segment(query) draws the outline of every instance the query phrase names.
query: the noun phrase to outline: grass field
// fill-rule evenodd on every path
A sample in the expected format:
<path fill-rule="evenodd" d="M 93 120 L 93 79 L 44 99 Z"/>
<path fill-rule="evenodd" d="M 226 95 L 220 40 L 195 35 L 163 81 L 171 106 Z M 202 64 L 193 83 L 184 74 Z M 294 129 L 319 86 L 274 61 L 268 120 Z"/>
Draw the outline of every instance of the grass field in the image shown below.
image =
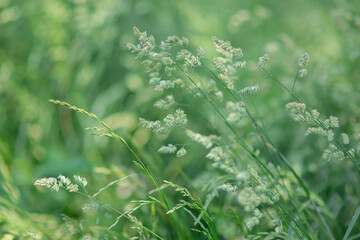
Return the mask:
<path fill-rule="evenodd" d="M 351 240 L 360 239 L 360 107 L 360 2 L 353 0 L 285 1 L 269 2 L 257 0 L 235 1 L 180 1 L 112 0 L 96 1 L 74 0 L 2 0 L 0 7 L 0 240 L 19 239 L 181 239 L 335 239 Z"/>

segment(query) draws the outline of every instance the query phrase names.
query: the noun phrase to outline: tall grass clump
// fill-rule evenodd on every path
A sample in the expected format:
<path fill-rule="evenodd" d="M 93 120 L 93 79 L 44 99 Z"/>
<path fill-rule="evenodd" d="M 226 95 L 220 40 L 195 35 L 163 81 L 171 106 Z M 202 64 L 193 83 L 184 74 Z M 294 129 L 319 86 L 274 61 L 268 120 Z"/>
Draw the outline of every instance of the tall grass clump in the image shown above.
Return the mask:
<path fill-rule="evenodd" d="M 112 182 L 95 193 L 89 193 L 87 189 L 87 179 L 76 174 L 73 181 L 66 176 L 50 177 L 37 180 L 35 184 L 55 191 L 64 190 L 80 194 L 89 200 L 82 208 L 85 213 L 102 214 L 101 208 L 114 214 L 111 225 L 98 227 L 107 238 L 162 239 L 339 239 L 339 235 L 348 240 L 357 233 L 353 230 L 359 215 L 358 209 L 348 218 L 345 231 L 339 227 L 327 203 L 306 180 L 306 175 L 294 167 L 293 162 L 276 144 L 267 124 L 254 100 L 260 97 L 265 88 L 262 80 L 255 77 L 259 72 L 265 76 L 265 80 L 283 89 L 287 102 L 282 110 L 288 110 L 296 122 L 306 126 L 305 135 L 318 135 L 326 140 L 322 156 L 314 156 L 313 161 L 322 161 L 326 164 L 334 164 L 339 167 L 343 163 L 351 163 L 354 169 L 360 170 L 357 143 L 341 130 L 339 119 L 335 116 L 321 117 L 318 111 L 307 106 L 295 92 L 298 83 L 307 77 L 310 55 L 306 52 L 299 57 L 296 75 L 289 87 L 268 69 L 271 57 L 267 52 L 257 59 L 250 56 L 244 50 L 216 37 L 212 38 L 215 51 L 211 52 L 214 56 L 210 57 L 202 47 L 193 48 L 186 37 L 171 36 L 157 43 L 154 37 L 134 27 L 135 43 L 129 43 L 128 48 L 142 64 L 157 98 L 148 116 L 139 118 L 138 125 L 151 133 L 152 147 L 156 147 L 149 156 L 133 142 L 127 140 L 94 114 L 65 102 L 55 100 L 51 101 L 92 118 L 98 125 L 87 129 L 96 135 L 113 139 L 120 142 L 131 154 L 131 159 L 139 171 L 135 173 L 152 184 L 145 187 L 142 199 L 133 200 L 130 207 L 108 205 L 99 195 L 124 179 L 135 177 L 130 175 Z M 173 179 L 164 178 L 165 159 L 178 163 L 189 160 L 201 168 L 185 171 L 179 166 L 174 174 L 181 176 Z M 131 230 L 119 226 L 125 220 L 135 228 Z M 83 236 L 96 236 L 93 231 L 83 231 Z M 155 161 L 160 156 L 160 163 Z"/>

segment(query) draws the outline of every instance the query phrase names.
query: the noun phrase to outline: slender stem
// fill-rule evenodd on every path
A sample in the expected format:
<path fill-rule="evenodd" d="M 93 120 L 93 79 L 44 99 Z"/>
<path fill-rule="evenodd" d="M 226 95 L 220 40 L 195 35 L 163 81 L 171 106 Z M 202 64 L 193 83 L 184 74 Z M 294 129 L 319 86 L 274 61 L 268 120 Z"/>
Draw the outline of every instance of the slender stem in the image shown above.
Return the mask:
<path fill-rule="evenodd" d="M 334 137 L 334 140 L 336 144 L 343 152 L 354 164 L 358 169 L 360 172 L 360 165 L 358 161 L 354 158 L 344 146 L 338 139 Z M 294 93 L 283 84 L 275 77 L 264 68 L 262 67 L 261 69 L 267 74 L 269 75 L 271 79 L 272 79 L 284 89 L 299 103 L 303 103 Z M 327 130 L 323 123 L 317 118 L 315 116 L 314 119 L 319 126 L 324 130 Z M 310 113 L 310 116 L 313 116 L 311 115 L 311 111 L 308 107 L 305 108 L 308 113 Z"/>
<path fill-rule="evenodd" d="M 121 216 L 123 216 L 129 220 L 131 221 L 130 217 L 127 215 L 131 212 L 128 212 L 130 211 L 123 213 L 107 204 L 97 199 L 96 199 L 92 196 L 87 193 L 88 192 L 84 193 L 77 191 L 79 192 L 74 192 L 76 193 L 89 198 L 93 201 L 94 201 L 111 210 L 115 212 Z M 158 239 L 163 240 L 165 240 L 164 239 L 148 228 L 142 225 L 140 226 L 150 233 L 158 238 Z M 61 187 L 64 189 L 67 189 L 63 187 Z M 140 208 L 140 205 L 139 206 Z"/>
<path fill-rule="evenodd" d="M 162 190 L 160 189 L 158 184 L 155 178 L 148 167 L 142 162 L 140 158 L 135 152 L 128 144 L 125 140 L 125 139 L 115 133 L 113 129 L 103 121 L 100 120 L 99 117 L 92 113 L 90 113 L 85 110 L 69 104 L 69 103 L 64 102 L 57 100 L 52 100 L 51 98 L 50 102 L 64 106 L 65 106 L 80 113 L 84 114 L 94 119 L 95 120 L 106 129 L 107 133 L 101 135 L 103 135 L 109 137 L 114 138 L 124 144 L 126 148 L 130 151 L 133 156 L 135 157 L 137 165 L 148 175 L 154 184 L 157 189 L 158 189 L 162 199 L 164 202 L 168 211 L 170 210 L 170 208 L 165 196 Z M 177 225 L 172 214 L 170 214 L 170 218 L 172 223 L 173 224 L 179 239 L 183 239 L 182 238 Z"/>
<path fill-rule="evenodd" d="M 297 71 L 296 75 L 294 79 L 293 85 L 292 86 L 291 91 L 294 91 L 294 88 L 297 80 L 299 76 L 299 74 L 300 66 Z"/>
<path fill-rule="evenodd" d="M 250 154 L 252 158 L 256 160 L 257 163 L 262 170 L 263 171 L 267 172 L 266 177 L 268 178 L 269 174 L 273 179 L 274 177 L 272 173 L 250 149 L 244 141 L 239 137 L 237 133 L 231 125 L 214 104 L 207 96 L 201 88 L 197 87 L 197 88 L 218 115 L 224 122 L 227 127 L 234 133 L 236 139 L 243 148 Z M 281 210 L 283 214 L 284 213 L 286 212 L 288 214 L 285 214 L 286 218 L 285 219 L 289 225 L 291 221 L 298 225 L 299 229 L 301 229 L 303 235 L 304 235 L 309 239 L 314 239 L 309 236 L 306 230 L 302 227 L 300 223 L 295 216 L 291 216 L 290 220 L 287 216 L 290 214 L 290 211 L 284 209 L 284 206 L 275 203 L 276 208 L 274 209 Z M 195 86 L 197 86 L 196 84 L 189 74 L 184 70 L 177 64 L 177 66 L 187 77 Z M 295 232 L 300 238 L 301 236 L 296 230 Z"/>

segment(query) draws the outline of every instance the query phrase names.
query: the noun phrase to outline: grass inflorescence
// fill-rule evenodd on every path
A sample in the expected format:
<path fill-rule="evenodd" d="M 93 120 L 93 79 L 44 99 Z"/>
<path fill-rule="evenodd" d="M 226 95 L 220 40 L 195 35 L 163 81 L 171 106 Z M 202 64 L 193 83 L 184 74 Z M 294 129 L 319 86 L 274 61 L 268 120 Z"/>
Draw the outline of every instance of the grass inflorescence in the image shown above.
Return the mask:
<path fill-rule="evenodd" d="M 135 226 L 136 234 L 135 239 L 336 239 L 339 234 L 334 232 L 336 222 L 327 204 L 294 165 L 289 153 L 283 153 L 277 146 L 266 123 L 266 119 L 262 118 L 252 100 L 265 91 L 260 80 L 252 79 L 248 86 L 239 76 L 242 71 L 261 71 L 268 81 L 278 85 L 293 98 L 283 109 L 290 112 L 295 121 L 308 127 L 303 135 L 317 135 L 326 139 L 326 145 L 321 156 L 317 156 L 316 161 L 333 162 L 352 162 L 354 168 L 360 169 L 359 158 L 352 140 L 346 133 L 342 132 L 338 117 L 333 116 L 323 119 L 317 109 L 311 109 L 294 93 L 299 80 L 308 76 L 310 57 L 308 52 L 303 53 L 298 60 L 298 70 L 289 88 L 270 71 L 271 55 L 267 53 L 255 60 L 244 50 L 216 37 L 212 38 L 216 53 L 211 62 L 202 47 L 193 49 L 186 37 L 171 36 L 157 44 L 153 36 L 134 27 L 133 32 L 137 42 L 128 44 L 129 49 L 143 65 L 148 76 L 149 84 L 159 96 L 154 105 L 159 117 L 140 117 L 138 122 L 139 126 L 154 134 L 154 140 L 158 135 L 162 142 L 160 147 L 155 150 L 160 158 L 173 158 L 179 159 L 192 158 L 191 161 L 201 161 L 204 169 L 196 173 L 204 177 L 200 184 L 194 184 L 184 171 L 178 168 L 177 172 L 184 180 L 179 184 L 152 173 L 164 171 L 163 166 L 151 164 L 154 172 L 137 152 L 136 147 L 119 135 L 106 123 L 94 114 L 63 101 L 51 100 L 51 102 L 68 108 L 94 119 L 99 126 L 86 128 L 99 136 L 104 136 L 120 141 L 131 154 L 136 165 L 152 184 L 152 189 L 145 190 L 144 199 L 133 201 L 131 207 L 123 211 L 116 210 L 120 206 L 110 206 L 97 198 L 101 193 L 131 177 L 130 175 L 111 182 L 94 194 L 89 194 L 86 188 L 87 182 L 85 178 L 76 175 L 74 184 L 65 176 L 45 178 L 36 181 L 34 185 L 43 186 L 56 191 L 62 189 L 80 194 L 90 199 L 90 203 L 84 205 L 82 209 L 87 213 L 96 213 L 100 207 L 108 208 L 117 214 L 112 224 L 106 227 L 110 231 L 116 231 L 117 224 L 125 218 Z M 343 233 L 344 239 L 348 239 L 359 215 L 359 207 L 350 221 L 349 228 Z M 140 214 L 136 215 L 140 210 L 147 208 Z M 122 232 L 118 232 L 119 237 L 124 236 Z"/>

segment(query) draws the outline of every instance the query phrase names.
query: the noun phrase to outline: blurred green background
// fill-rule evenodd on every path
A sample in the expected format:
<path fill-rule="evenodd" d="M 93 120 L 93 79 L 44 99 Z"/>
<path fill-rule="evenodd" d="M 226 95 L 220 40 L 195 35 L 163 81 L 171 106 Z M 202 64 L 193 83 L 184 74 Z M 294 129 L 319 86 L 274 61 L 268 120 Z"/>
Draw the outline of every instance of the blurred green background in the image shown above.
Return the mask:
<path fill-rule="evenodd" d="M 147 161 L 159 178 L 185 183 L 182 173 L 196 183 L 206 162 L 197 160 L 197 153 L 190 153 L 182 160 L 159 156 L 156 152 L 163 140 L 138 126 L 138 117 L 156 118 L 152 105 L 161 95 L 152 91 L 140 62 L 127 51 L 126 43 L 136 41 L 132 35 L 132 27 L 136 25 L 141 30 L 153 35 L 159 41 L 170 35 L 186 36 L 190 41 L 190 47 L 202 46 L 208 53 L 209 62 L 213 51 L 211 36 L 231 41 L 234 46 L 240 47 L 250 56 L 257 58 L 267 52 L 271 55 L 270 71 L 289 87 L 297 71 L 298 57 L 306 50 L 311 56 L 308 78 L 297 82 L 295 93 L 312 108 L 317 108 L 324 117 L 331 115 L 339 116 L 343 130 L 356 140 L 360 133 L 360 81 L 360 1 L 352 0 L 289 1 L 233 0 L 166 1 L 162 0 L 107 0 L 97 1 L 75 0 L 0 0 L 0 168 L 0 239 L 11 239 L 14 235 L 31 236 L 32 232 L 41 232 L 43 238 L 57 238 L 70 236 L 71 232 L 61 218 L 62 212 L 75 219 L 82 219 L 81 205 L 87 200 L 71 194 L 51 192 L 33 187 L 34 180 L 44 177 L 79 174 L 88 178 L 90 192 L 94 192 L 111 181 L 138 171 L 133 166 L 131 157 L 121 144 L 112 140 L 96 137 L 83 129 L 96 124 L 85 117 L 49 103 L 48 99 L 60 99 L 93 112 L 103 119 L 128 141 Z M 285 92 L 258 72 L 250 76 L 243 76 L 245 83 L 260 82 L 262 91 L 260 96 L 253 99 L 259 115 L 267 124 L 269 133 L 278 147 L 291 161 L 314 191 L 318 193 L 330 207 L 335 218 L 344 219 L 343 225 L 337 226 L 335 231 L 339 234 L 344 231 L 359 201 L 359 188 L 350 187 L 358 184 L 358 175 L 350 161 L 342 164 L 328 163 L 321 160 L 321 155 L 326 143 L 316 138 L 303 136 L 305 129 L 292 122 L 288 114 L 284 112 L 284 104 L 291 99 Z M 130 199 L 139 199 L 146 196 L 147 183 L 142 177 L 136 177 L 103 194 L 103 198 L 114 207 L 125 208 Z M 113 222 L 110 216 L 102 222 L 105 227 Z M 199 130 L 202 126 L 193 117 L 193 125 Z M 183 135 L 170 137 L 175 141 L 182 141 Z M 88 221 L 97 221 L 89 216 Z"/>

